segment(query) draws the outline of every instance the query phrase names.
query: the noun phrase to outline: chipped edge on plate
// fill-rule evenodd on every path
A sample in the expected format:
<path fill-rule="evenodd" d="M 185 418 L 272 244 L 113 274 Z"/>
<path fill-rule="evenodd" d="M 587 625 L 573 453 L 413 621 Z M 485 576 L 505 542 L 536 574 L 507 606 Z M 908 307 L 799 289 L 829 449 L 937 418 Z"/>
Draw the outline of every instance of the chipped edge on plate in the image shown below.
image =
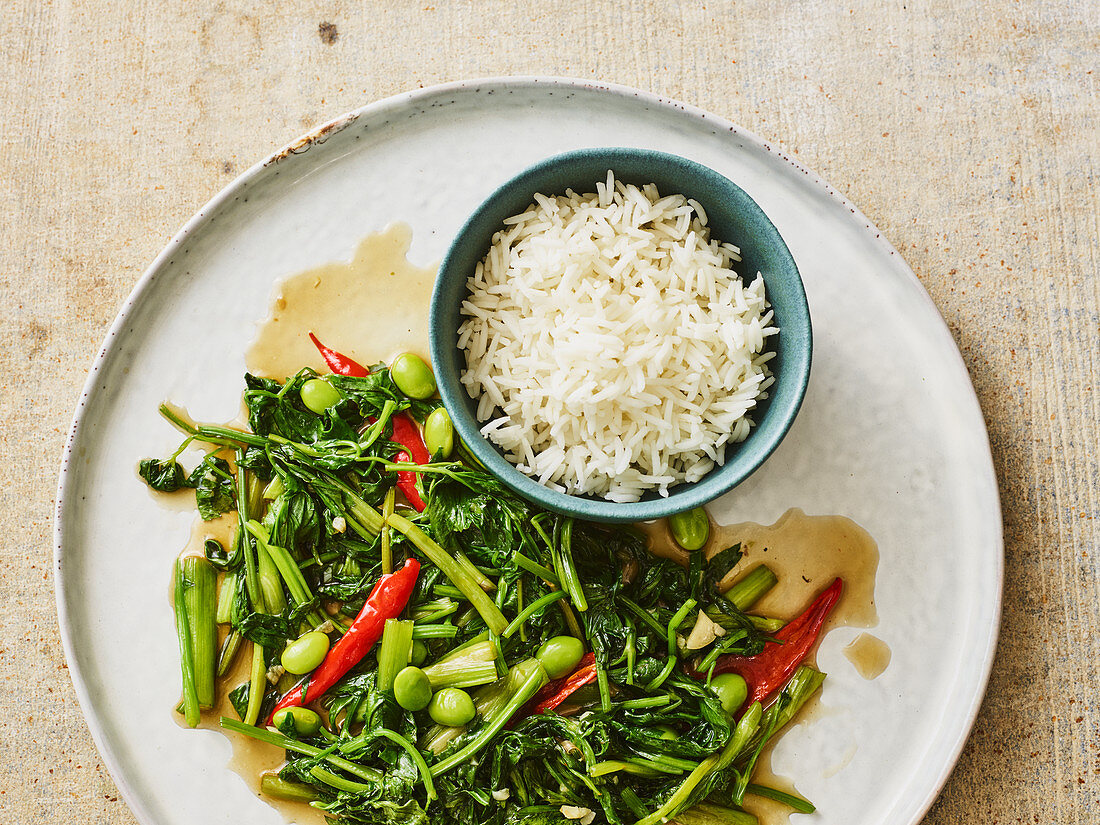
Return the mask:
<path fill-rule="evenodd" d="M 337 117 L 308 132 L 248 169 L 214 196 L 185 223 L 142 274 L 111 325 L 83 387 L 63 450 L 55 502 L 53 571 L 55 598 L 61 639 L 69 672 L 86 722 L 99 753 L 131 811 L 143 825 L 157 825 L 150 811 L 142 804 L 105 741 L 97 722 L 89 715 L 90 699 L 82 674 L 75 666 L 62 578 L 62 517 L 68 492 L 68 470 L 83 420 L 83 415 L 98 378 L 134 308 L 143 300 L 158 272 L 172 261 L 172 256 L 212 219 L 214 214 L 261 177 L 270 168 L 323 143 L 364 116 L 375 115 L 449 92 L 481 93 L 482 87 L 555 87 L 600 92 L 638 100 L 663 109 L 676 110 L 739 137 L 790 165 L 856 217 L 884 251 L 898 260 L 903 271 L 944 325 L 944 333 L 951 339 L 957 366 L 966 376 L 974 412 L 985 427 L 980 405 L 964 362 L 942 316 L 917 276 L 876 226 L 843 194 L 777 147 L 727 119 L 689 104 L 619 84 L 563 77 L 537 76 L 505 76 L 473 79 L 430 86 L 384 98 Z M 909 821 L 913 825 L 921 820 L 939 794 L 956 764 L 975 722 L 988 684 L 998 639 L 1003 593 L 1003 520 L 998 496 L 992 502 L 996 511 L 995 540 L 1000 552 L 995 555 L 996 599 L 987 632 L 984 670 L 970 695 L 964 723 L 948 750 L 949 756 Z M 998 487 L 987 432 L 984 452 L 995 491 Z"/>

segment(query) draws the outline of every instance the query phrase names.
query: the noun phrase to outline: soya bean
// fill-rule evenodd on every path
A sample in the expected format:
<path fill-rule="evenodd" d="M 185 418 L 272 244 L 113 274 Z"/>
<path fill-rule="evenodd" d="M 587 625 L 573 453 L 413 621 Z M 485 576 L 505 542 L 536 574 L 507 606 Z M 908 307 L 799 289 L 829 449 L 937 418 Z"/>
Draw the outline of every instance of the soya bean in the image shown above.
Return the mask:
<path fill-rule="evenodd" d="M 272 721 L 276 728 L 282 729 L 287 718 L 291 719 L 294 730 L 299 736 L 312 736 L 318 732 L 322 724 L 321 717 L 311 709 L 303 707 L 293 706 L 282 709 L 275 713 Z"/>
<path fill-rule="evenodd" d="M 450 416 L 445 408 L 439 407 L 428 416 L 425 423 L 423 433 L 426 447 L 433 459 L 438 458 L 446 459 L 450 457 L 453 448 L 454 428 Z"/>
<path fill-rule="evenodd" d="M 390 375 L 394 383 L 406 396 L 416 399 L 425 399 L 430 397 L 436 392 L 436 384 L 434 376 L 426 363 L 414 353 L 406 352 L 397 356 L 390 366 Z"/>
<path fill-rule="evenodd" d="M 303 384 L 299 392 L 303 404 L 313 412 L 321 414 L 341 400 L 343 396 L 331 384 L 323 379 L 310 379 Z"/>
<path fill-rule="evenodd" d="M 749 692 L 745 679 L 736 673 L 726 673 L 714 677 L 711 682 L 711 689 L 717 693 L 722 707 L 729 714 L 735 713 L 745 701 Z"/>
<path fill-rule="evenodd" d="M 690 551 L 698 550 L 704 546 L 709 538 L 710 530 L 709 519 L 704 508 L 698 507 L 690 510 L 675 514 L 668 518 L 669 526 L 674 539 L 683 549 Z"/>
<path fill-rule="evenodd" d="M 408 666 L 399 672 L 395 678 L 393 688 L 395 698 L 399 705 L 409 711 L 419 711 L 426 707 L 432 699 L 432 692 L 428 676 L 417 666 Z"/>
<path fill-rule="evenodd" d="M 296 675 L 302 675 L 308 673 L 321 664 L 327 654 L 329 647 L 329 639 L 327 635 L 319 631 L 310 631 L 286 646 L 282 652 L 281 663 L 287 672 Z"/>
<path fill-rule="evenodd" d="M 476 708 L 471 698 L 467 692 L 458 688 L 443 688 L 433 696 L 428 706 L 429 716 L 438 724 L 444 726 L 464 726 L 473 720 L 476 714 Z"/>
<path fill-rule="evenodd" d="M 551 679 L 557 679 L 569 674 L 574 670 L 584 654 L 584 648 L 582 642 L 575 637 L 563 635 L 553 637 L 542 644 L 536 653 L 536 657 L 542 665 Z"/>

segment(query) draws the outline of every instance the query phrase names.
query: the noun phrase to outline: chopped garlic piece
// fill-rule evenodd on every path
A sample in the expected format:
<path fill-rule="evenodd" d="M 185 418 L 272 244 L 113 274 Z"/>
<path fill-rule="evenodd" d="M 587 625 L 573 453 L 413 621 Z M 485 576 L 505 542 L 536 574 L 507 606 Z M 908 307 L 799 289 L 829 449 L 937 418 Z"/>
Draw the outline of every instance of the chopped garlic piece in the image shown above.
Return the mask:
<path fill-rule="evenodd" d="M 332 519 L 332 529 L 338 533 L 344 533 L 347 528 L 347 523 L 345 518 L 341 516 L 338 516 Z"/>
<path fill-rule="evenodd" d="M 697 621 L 686 641 L 686 649 L 691 650 L 698 650 L 707 646 L 718 637 L 725 635 L 726 630 L 710 619 L 703 610 L 699 610 Z"/>
<path fill-rule="evenodd" d="M 595 812 L 586 807 L 562 805 L 560 810 L 566 819 L 579 821 L 579 825 L 591 825 L 595 818 Z"/>
<path fill-rule="evenodd" d="M 510 789 L 506 788 L 491 791 L 491 795 L 494 800 L 501 802 L 508 800 L 510 797 Z"/>
<path fill-rule="evenodd" d="M 275 664 L 266 672 L 266 678 L 270 684 L 277 684 L 279 680 L 285 672 L 285 670 L 281 665 Z"/>

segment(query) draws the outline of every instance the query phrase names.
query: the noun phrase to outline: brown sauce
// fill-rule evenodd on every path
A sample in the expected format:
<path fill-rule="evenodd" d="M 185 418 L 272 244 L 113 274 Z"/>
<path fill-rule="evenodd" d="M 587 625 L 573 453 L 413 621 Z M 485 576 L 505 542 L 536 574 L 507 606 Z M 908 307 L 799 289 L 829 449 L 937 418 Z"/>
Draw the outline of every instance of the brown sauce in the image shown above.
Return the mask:
<path fill-rule="evenodd" d="M 865 679 L 871 680 L 880 675 L 889 665 L 891 658 L 891 651 L 888 645 L 878 638 L 866 633 L 862 633 L 842 650 L 845 656 L 852 663 L 859 674 Z"/>
<path fill-rule="evenodd" d="M 268 318 L 259 325 L 256 337 L 246 355 L 246 363 L 251 373 L 281 380 L 308 366 L 322 372 L 328 371 L 307 334 L 311 330 L 328 346 L 368 366 L 410 350 L 428 360 L 428 309 L 437 268 L 414 267 L 407 259 L 412 229 L 406 224 L 394 224 L 381 233 L 371 235 L 361 243 L 352 261 L 327 264 L 291 277 L 277 285 Z"/>
<path fill-rule="evenodd" d="M 796 508 L 788 511 L 770 526 L 749 522 L 727 525 L 713 525 L 710 539 L 702 551 L 708 559 L 730 546 L 739 542 L 743 556 L 719 586 L 727 586 L 760 564 L 766 564 L 777 576 L 780 582 L 750 610 L 755 614 L 789 620 L 801 613 L 815 596 L 839 577 L 844 580 L 844 592 L 825 625 L 824 633 L 837 626 L 874 627 L 878 621 L 874 598 L 874 586 L 878 560 L 877 546 L 869 534 L 853 521 L 843 516 L 810 516 Z M 689 555 L 674 543 L 664 520 L 641 525 L 648 535 L 651 549 L 657 554 L 685 563 Z"/>

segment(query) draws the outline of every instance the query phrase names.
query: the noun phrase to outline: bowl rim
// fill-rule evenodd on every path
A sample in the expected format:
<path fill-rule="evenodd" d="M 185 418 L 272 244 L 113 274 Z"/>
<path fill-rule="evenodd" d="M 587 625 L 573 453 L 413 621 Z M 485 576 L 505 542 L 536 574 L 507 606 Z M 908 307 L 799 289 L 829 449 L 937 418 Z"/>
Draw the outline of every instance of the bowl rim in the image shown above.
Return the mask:
<path fill-rule="evenodd" d="M 429 343 L 432 369 L 435 373 L 439 393 L 457 433 L 472 454 L 499 481 L 521 497 L 557 513 L 605 523 L 624 523 L 654 520 L 706 504 L 735 488 L 764 464 L 787 435 L 801 407 L 808 386 L 813 348 L 812 322 L 804 285 L 796 261 L 775 225 L 751 195 L 717 170 L 691 159 L 658 150 L 637 147 L 593 146 L 551 155 L 533 163 L 500 184 L 472 210 L 455 235 L 442 259 L 432 294 L 429 316 Z M 770 393 L 765 417 L 770 426 L 764 432 L 758 419 L 746 440 L 733 445 L 740 449 L 751 443 L 754 451 L 750 459 L 738 462 L 736 453 L 696 482 L 683 482 L 674 486 L 667 496 L 657 496 L 633 502 L 617 502 L 553 490 L 515 468 L 480 431 L 480 424 L 467 408 L 467 395 L 456 374 L 451 375 L 440 353 L 444 347 L 458 348 L 441 317 L 453 306 L 445 294 L 445 284 L 456 276 L 447 277 L 470 234 L 500 198 L 526 186 L 532 195 L 540 191 L 537 182 L 569 162 L 590 160 L 595 156 L 606 157 L 614 170 L 614 158 L 637 157 L 687 170 L 700 177 L 709 178 L 743 197 L 743 203 L 775 240 L 775 251 L 787 261 L 783 277 L 789 291 L 791 315 L 783 326 L 797 343 L 783 364 L 784 384 L 777 378 L 772 388 L 784 387 L 782 397 Z M 796 318 L 795 329 L 790 328 L 790 317 Z"/>

